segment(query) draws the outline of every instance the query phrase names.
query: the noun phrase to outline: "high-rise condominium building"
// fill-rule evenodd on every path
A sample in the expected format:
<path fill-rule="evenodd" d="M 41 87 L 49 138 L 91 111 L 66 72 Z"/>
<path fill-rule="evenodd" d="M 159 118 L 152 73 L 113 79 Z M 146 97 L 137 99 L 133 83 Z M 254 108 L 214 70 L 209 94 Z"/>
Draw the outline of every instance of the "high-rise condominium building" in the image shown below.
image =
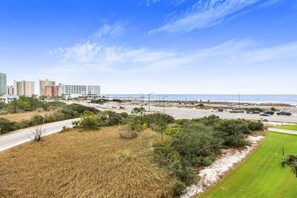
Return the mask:
<path fill-rule="evenodd" d="M 6 93 L 7 79 L 7 78 L 6 74 L 2 73 L 0 73 L 0 95 L 4 95 Z"/>
<path fill-rule="evenodd" d="M 59 96 L 61 96 L 65 98 L 69 98 L 86 97 L 99 97 L 100 95 L 100 86 L 96 85 L 69 85 L 59 84 Z"/>
<path fill-rule="evenodd" d="M 30 96 L 34 95 L 34 85 L 35 85 L 34 81 L 16 81 L 15 79 L 14 84 L 15 94 L 19 96 L 23 96 L 32 97 Z"/>
<path fill-rule="evenodd" d="M 56 85 L 56 82 L 55 81 L 51 81 L 47 79 L 43 80 L 39 80 L 39 92 L 40 96 L 46 96 L 45 88 L 48 86 L 52 86 L 52 87 Z"/>
<path fill-rule="evenodd" d="M 15 90 L 13 86 L 7 86 L 6 89 L 6 93 L 9 95 L 15 95 Z"/>

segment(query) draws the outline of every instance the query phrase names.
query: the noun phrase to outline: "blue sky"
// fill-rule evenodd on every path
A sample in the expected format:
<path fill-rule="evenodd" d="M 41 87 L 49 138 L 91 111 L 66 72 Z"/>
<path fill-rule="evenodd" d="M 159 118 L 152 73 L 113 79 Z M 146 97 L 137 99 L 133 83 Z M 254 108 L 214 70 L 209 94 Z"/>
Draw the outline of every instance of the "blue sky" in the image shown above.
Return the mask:
<path fill-rule="evenodd" d="M 124 0 L 0 0 L 0 71 L 7 73 L 10 85 L 15 80 L 36 80 L 46 78 L 68 84 L 98 84 L 102 86 L 102 92 L 106 94 L 113 93 L 144 93 L 211 94 L 296 94 L 297 72 L 297 0 Z"/>

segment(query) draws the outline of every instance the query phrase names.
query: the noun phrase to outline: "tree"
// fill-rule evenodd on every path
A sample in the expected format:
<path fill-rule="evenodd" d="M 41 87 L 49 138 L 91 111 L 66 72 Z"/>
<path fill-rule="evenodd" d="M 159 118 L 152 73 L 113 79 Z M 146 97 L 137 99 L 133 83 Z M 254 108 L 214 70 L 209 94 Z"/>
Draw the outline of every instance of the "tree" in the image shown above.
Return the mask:
<path fill-rule="evenodd" d="M 290 167 L 293 172 L 297 178 L 297 155 L 289 155 L 287 156 L 286 157 L 282 159 L 281 164 L 284 167 Z"/>

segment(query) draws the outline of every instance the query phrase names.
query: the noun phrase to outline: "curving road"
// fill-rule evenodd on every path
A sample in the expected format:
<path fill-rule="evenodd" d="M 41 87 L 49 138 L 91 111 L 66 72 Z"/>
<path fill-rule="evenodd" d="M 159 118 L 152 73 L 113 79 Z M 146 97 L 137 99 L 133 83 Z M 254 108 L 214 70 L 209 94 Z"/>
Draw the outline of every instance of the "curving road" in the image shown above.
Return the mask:
<path fill-rule="evenodd" d="M 0 137 L 0 151 L 3 151 L 12 147 L 28 142 L 32 140 L 32 131 L 34 130 L 34 126 L 30 128 L 22 129 L 8 134 L 2 135 Z M 76 120 L 78 120 L 78 118 L 74 119 L 73 119 L 56 122 L 42 125 L 42 129 L 44 130 L 42 136 L 46 136 L 55 133 L 60 132 L 64 126 L 69 127 L 73 127 L 72 122 Z"/>

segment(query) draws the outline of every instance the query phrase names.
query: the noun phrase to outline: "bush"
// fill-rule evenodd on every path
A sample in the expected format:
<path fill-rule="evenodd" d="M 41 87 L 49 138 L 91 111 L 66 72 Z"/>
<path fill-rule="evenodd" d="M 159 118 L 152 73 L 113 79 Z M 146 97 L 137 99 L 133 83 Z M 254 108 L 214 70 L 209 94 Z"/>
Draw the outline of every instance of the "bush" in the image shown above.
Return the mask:
<path fill-rule="evenodd" d="M 185 193 L 186 187 L 186 186 L 183 182 L 177 181 L 173 186 L 173 192 L 175 196 L 179 196 Z"/>
<path fill-rule="evenodd" d="M 131 114 L 141 114 L 141 115 L 145 113 L 146 112 L 145 108 L 141 107 L 137 108 L 139 107 L 137 107 L 133 108 L 133 110 L 131 112 Z"/>
<path fill-rule="evenodd" d="M 29 121 L 29 125 L 31 126 L 43 124 L 45 121 L 44 117 L 39 115 L 34 115 Z"/>
<path fill-rule="evenodd" d="M 98 130 L 100 128 L 100 124 L 98 119 L 94 113 L 89 111 L 85 111 L 81 117 L 80 121 L 74 122 L 75 127 L 78 128 L 82 129 L 86 129 L 90 131 L 93 130 Z"/>
<path fill-rule="evenodd" d="M 248 121 L 248 127 L 250 131 L 259 131 L 264 130 L 264 124 L 262 122 L 258 121 Z"/>
<path fill-rule="evenodd" d="M 138 137 L 138 133 L 136 131 L 130 130 L 119 130 L 119 132 L 120 138 L 127 139 L 133 139 Z"/>
<path fill-rule="evenodd" d="M 68 105 L 67 108 L 71 109 L 72 111 L 76 111 L 77 113 L 81 115 L 82 114 L 86 111 L 89 111 L 94 113 L 98 113 L 100 111 L 96 109 L 97 108 L 82 106 L 84 105 L 74 104 L 70 104 L 72 105 Z"/>
<path fill-rule="evenodd" d="M 167 126 L 164 132 L 165 134 L 172 137 L 177 133 L 181 131 L 181 127 L 179 126 Z"/>
<path fill-rule="evenodd" d="M 97 114 L 97 116 L 100 121 L 100 126 L 109 126 L 122 125 L 127 123 L 128 114 L 124 113 L 119 113 L 121 114 L 111 111 L 105 111 Z"/>
<path fill-rule="evenodd" d="M 218 116 L 212 115 L 211 116 L 205 117 L 198 119 L 194 119 L 193 121 L 202 123 L 203 124 L 207 126 L 213 126 L 217 125 L 220 121 L 221 120 Z"/>
<path fill-rule="evenodd" d="M 174 147 L 162 144 L 160 145 L 155 145 L 155 151 L 154 149 L 155 159 L 156 159 L 160 166 L 165 167 L 177 178 L 181 181 L 188 185 L 189 185 L 197 180 L 195 168 L 192 168 L 189 164 L 185 163 L 182 157 Z"/>
<path fill-rule="evenodd" d="M 16 123 L 4 118 L 0 118 L 0 134 L 4 134 L 11 131 L 17 130 L 19 128 L 16 125 Z"/>
<path fill-rule="evenodd" d="M 223 140 L 223 144 L 228 147 L 241 147 L 245 145 L 246 145 L 245 134 L 249 134 L 250 132 L 248 124 L 248 122 L 241 120 L 237 119 L 239 120 L 221 120 L 215 128 L 216 131 L 219 137 Z"/>
<path fill-rule="evenodd" d="M 171 146 L 175 148 L 179 153 L 182 157 L 185 163 L 191 166 L 205 166 L 209 165 L 215 158 L 219 154 L 221 145 L 221 140 L 216 137 L 214 132 L 213 132 L 212 128 L 205 126 L 199 123 L 193 123 L 195 124 L 190 124 L 186 126 L 183 126 L 182 130 L 173 137 L 171 144 Z"/>

